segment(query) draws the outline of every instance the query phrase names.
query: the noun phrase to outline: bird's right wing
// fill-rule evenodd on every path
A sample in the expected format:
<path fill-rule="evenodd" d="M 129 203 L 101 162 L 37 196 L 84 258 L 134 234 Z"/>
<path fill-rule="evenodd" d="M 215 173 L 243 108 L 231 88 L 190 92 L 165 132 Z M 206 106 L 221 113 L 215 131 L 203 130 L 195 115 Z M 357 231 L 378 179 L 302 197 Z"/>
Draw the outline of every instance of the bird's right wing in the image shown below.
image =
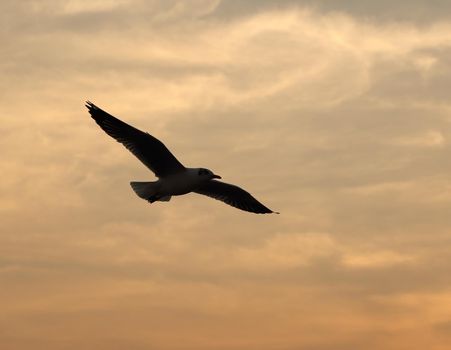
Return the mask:
<path fill-rule="evenodd" d="M 193 192 L 214 198 L 234 207 L 242 210 L 259 214 L 272 213 L 278 213 L 271 210 L 262 204 L 249 193 L 241 188 L 237 186 L 214 180 L 210 180 Z"/>
<path fill-rule="evenodd" d="M 149 134 L 141 131 L 121 121 L 98 107 L 89 101 L 85 103 L 91 116 L 102 129 L 109 135 L 121 143 L 139 159 L 143 163 L 159 177 L 164 177 L 168 175 L 183 171 L 185 168 L 175 157 L 161 141 Z"/>

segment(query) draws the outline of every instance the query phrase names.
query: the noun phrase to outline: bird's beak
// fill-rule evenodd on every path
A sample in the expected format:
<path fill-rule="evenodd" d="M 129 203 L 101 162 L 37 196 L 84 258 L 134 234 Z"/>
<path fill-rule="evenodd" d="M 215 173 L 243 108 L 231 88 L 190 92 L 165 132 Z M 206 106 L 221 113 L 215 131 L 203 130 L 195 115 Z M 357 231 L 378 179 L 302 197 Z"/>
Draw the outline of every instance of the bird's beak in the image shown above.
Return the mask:
<path fill-rule="evenodd" d="M 221 179 L 221 176 L 214 174 L 212 178 Z"/>

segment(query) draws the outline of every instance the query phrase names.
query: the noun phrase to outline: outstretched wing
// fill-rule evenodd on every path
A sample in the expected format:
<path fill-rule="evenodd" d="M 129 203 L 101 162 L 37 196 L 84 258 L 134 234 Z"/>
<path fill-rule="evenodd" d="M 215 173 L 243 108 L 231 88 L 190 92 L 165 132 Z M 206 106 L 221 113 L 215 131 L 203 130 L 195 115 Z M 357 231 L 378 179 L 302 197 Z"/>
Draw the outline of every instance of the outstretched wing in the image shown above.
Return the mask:
<path fill-rule="evenodd" d="M 195 191 L 194 192 L 214 198 L 239 209 L 246 211 L 260 214 L 271 213 L 278 213 L 271 210 L 254 198 L 251 194 L 237 186 L 214 180 L 210 180 Z"/>
<path fill-rule="evenodd" d="M 104 111 L 92 103 L 87 100 L 86 105 L 91 116 L 102 129 L 109 135 L 121 143 L 139 159 L 143 163 L 159 177 L 164 177 L 168 175 L 183 171 L 185 168 L 175 157 L 161 141 L 149 134 L 141 131 L 125 123 Z"/>

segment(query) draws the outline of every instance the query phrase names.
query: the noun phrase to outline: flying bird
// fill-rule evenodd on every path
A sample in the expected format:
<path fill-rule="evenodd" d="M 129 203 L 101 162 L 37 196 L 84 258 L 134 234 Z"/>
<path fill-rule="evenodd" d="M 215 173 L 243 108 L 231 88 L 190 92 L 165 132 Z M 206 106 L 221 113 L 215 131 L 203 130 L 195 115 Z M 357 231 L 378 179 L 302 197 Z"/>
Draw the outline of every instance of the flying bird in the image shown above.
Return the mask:
<path fill-rule="evenodd" d="M 259 214 L 278 213 L 271 210 L 257 200 L 248 192 L 237 186 L 216 180 L 222 178 L 206 168 L 188 168 L 181 164 L 177 159 L 162 142 L 148 133 L 142 131 L 114 117 L 87 100 L 86 105 L 91 116 L 100 127 L 110 136 L 121 143 L 155 174 L 159 181 L 151 182 L 130 182 L 131 187 L 139 197 L 151 203 L 158 201 L 169 201 L 172 196 L 182 195 L 193 192 L 214 198 L 234 207 L 246 211 Z"/>

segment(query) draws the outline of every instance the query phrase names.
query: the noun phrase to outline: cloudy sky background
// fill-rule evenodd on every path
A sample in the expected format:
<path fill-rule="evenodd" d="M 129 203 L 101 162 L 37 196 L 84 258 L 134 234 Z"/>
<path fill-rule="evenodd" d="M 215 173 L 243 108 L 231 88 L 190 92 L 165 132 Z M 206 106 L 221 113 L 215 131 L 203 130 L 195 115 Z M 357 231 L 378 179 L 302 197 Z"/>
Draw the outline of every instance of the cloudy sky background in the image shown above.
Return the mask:
<path fill-rule="evenodd" d="M 419 349 L 448 349 L 451 339 L 451 180 L 451 3 L 447 1 L 332 1 L 142 0 L 102 1 L 5 1 L 0 3 L 0 148 L 0 348 L 9 350 L 36 349 L 286 350 Z M 152 179 L 152 174 L 127 151 L 105 135 L 89 117 L 83 104 L 86 99 L 163 140 L 185 165 L 209 167 L 229 182 L 243 186 L 281 215 L 252 215 L 195 194 L 151 206 L 133 193 L 128 181 Z"/>

